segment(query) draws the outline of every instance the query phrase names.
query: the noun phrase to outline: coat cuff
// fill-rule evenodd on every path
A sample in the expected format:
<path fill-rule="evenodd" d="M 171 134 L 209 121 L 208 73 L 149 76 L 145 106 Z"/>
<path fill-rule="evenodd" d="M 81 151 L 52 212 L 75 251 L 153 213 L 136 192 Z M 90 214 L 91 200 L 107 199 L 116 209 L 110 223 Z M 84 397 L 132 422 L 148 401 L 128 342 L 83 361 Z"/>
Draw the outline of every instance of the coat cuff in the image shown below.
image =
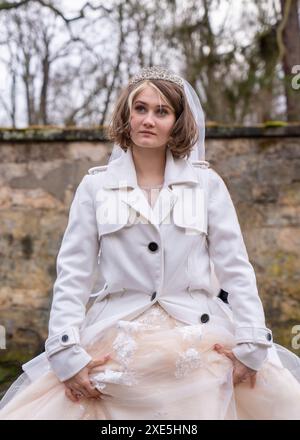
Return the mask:
<path fill-rule="evenodd" d="M 256 371 L 259 371 L 267 357 L 268 353 L 268 347 L 263 346 L 249 343 L 240 343 L 232 350 L 236 358 L 245 365 L 250 368 Z"/>
<path fill-rule="evenodd" d="M 45 349 L 48 359 L 56 353 L 60 351 L 64 350 L 70 346 L 80 344 L 80 338 L 78 329 L 75 327 L 70 327 L 65 329 L 61 332 L 53 336 L 48 338 L 45 343 Z"/>
<path fill-rule="evenodd" d="M 244 343 L 250 343 L 259 344 L 267 347 L 271 347 L 273 342 L 272 333 L 268 328 L 262 327 L 244 326 L 235 328 L 235 339 L 237 344 Z"/>
<path fill-rule="evenodd" d="M 71 378 L 76 374 L 90 362 L 92 358 L 80 345 L 74 345 L 61 351 L 57 352 L 48 359 L 51 367 L 55 374 L 61 382 Z"/>

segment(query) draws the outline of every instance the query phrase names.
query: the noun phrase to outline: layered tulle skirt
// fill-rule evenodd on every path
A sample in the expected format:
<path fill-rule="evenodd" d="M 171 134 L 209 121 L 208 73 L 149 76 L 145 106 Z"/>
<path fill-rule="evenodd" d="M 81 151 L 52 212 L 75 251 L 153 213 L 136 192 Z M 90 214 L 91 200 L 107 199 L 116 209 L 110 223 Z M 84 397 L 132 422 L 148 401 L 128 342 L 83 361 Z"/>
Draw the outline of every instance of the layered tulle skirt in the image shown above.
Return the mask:
<path fill-rule="evenodd" d="M 66 397 L 64 384 L 59 381 L 51 370 L 46 371 L 35 380 L 31 382 L 24 373 L 12 386 L 2 401 L 0 419 L 87 419 L 110 420 L 155 420 L 252 419 L 300 419 L 300 383 L 293 371 L 293 362 L 295 362 L 295 372 L 299 366 L 298 358 L 283 347 L 277 346 L 277 351 L 283 360 L 285 355 L 289 362 L 289 369 L 280 362 L 269 358 L 257 374 L 256 384 L 252 389 L 248 381 L 234 386 L 232 378 L 233 368 L 231 359 L 213 349 L 216 342 L 231 350 L 234 346 L 234 337 L 230 327 L 213 323 L 204 326 L 200 324 L 188 325 L 173 318 L 157 303 L 136 318 L 130 321 L 120 320 L 113 326 L 107 329 L 91 344 L 84 348 L 96 359 L 110 352 L 109 361 L 90 372 L 90 378 L 93 384 L 102 394 L 102 398 L 97 400 L 83 398 L 78 402 L 73 402 Z"/>

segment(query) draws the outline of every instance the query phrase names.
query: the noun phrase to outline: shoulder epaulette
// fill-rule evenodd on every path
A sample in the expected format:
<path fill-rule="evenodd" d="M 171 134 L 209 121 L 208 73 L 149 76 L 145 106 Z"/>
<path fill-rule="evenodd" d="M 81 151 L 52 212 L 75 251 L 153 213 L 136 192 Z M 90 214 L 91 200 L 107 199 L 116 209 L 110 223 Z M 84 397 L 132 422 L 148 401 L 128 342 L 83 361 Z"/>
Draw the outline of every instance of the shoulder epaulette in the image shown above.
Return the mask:
<path fill-rule="evenodd" d="M 201 160 L 203 161 L 193 161 L 192 164 L 194 167 L 202 168 L 207 169 L 205 168 L 210 168 L 210 163 L 207 161 Z"/>
<path fill-rule="evenodd" d="M 105 171 L 107 169 L 107 165 L 103 165 L 105 166 L 99 166 L 93 167 L 89 169 L 88 170 L 88 174 L 97 174 L 101 172 L 101 171 Z"/>

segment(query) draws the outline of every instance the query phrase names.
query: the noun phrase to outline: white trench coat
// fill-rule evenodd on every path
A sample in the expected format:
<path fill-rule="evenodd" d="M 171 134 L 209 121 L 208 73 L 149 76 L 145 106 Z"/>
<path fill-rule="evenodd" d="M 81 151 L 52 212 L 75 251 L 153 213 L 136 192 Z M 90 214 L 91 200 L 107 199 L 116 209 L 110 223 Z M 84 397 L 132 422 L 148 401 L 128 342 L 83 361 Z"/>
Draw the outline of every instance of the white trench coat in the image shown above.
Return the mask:
<path fill-rule="evenodd" d="M 69 220 L 57 259 L 57 278 L 54 285 L 54 292 L 49 324 L 49 336 L 45 345 L 46 352 L 23 366 L 24 371 L 33 376 L 50 365 L 61 381 L 72 377 L 92 359 L 83 347 L 120 319 L 133 319 L 157 302 L 173 317 L 188 324 L 199 323 L 204 326 L 217 323 L 220 319 L 233 329 L 236 341 L 235 354 L 254 368 L 259 368 L 273 347 L 271 331 L 266 327 L 263 308 L 258 293 L 255 274 L 247 254 L 235 209 L 225 183 L 217 173 L 208 167 L 182 159 L 174 159 L 172 153 L 167 150 L 164 184 L 153 209 L 149 204 L 137 181 L 131 149 L 106 166 L 92 168 L 79 184 L 70 209 Z M 228 292 L 230 307 L 216 297 L 219 288 L 214 282 L 213 267 L 221 288 Z M 96 293 L 94 304 L 86 311 L 91 293 Z M 255 358 L 255 350 L 261 355 Z"/>

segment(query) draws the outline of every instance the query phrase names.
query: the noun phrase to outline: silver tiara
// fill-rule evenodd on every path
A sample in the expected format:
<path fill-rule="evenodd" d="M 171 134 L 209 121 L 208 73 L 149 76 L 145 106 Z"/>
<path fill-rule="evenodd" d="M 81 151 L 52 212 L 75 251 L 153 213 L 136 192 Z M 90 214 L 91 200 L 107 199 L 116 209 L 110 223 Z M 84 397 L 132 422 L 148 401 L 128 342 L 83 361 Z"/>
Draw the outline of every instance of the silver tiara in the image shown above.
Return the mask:
<path fill-rule="evenodd" d="M 141 81 L 149 79 L 159 79 L 169 81 L 175 83 L 183 88 L 184 86 L 182 79 L 179 76 L 164 68 L 159 66 L 153 66 L 151 67 L 147 67 L 142 69 L 139 73 L 135 75 L 129 80 L 129 84 L 134 84 Z"/>

